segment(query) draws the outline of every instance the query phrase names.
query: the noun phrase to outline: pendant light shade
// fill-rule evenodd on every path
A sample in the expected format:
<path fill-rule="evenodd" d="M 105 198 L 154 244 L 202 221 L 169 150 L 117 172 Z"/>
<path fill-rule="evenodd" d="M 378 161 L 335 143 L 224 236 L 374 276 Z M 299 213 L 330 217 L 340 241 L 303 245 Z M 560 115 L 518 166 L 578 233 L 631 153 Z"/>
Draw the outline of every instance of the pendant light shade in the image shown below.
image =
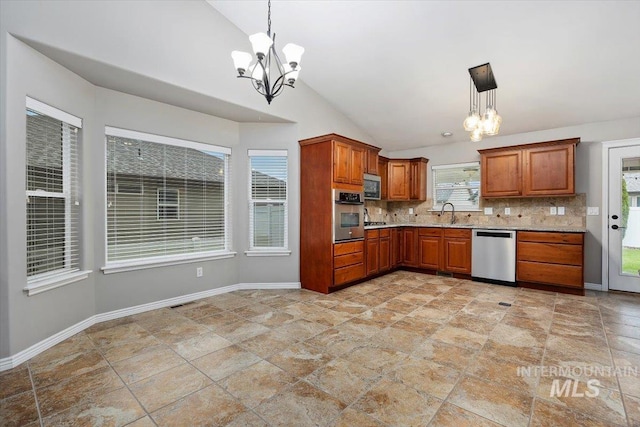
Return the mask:
<path fill-rule="evenodd" d="M 469 114 L 463 123 L 465 131 L 471 132 L 470 137 L 471 141 L 476 142 L 481 141 L 483 135 L 491 136 L 499 133 L 502 118 L 498 113 L 495 107 L 496 103 L 496 93 L 497 85 L 490 64 L 488 63 L 476 67 L 470 68 L 469 71 L 471 77 L 470 86 L 470 110 Z M 484 113 L 479 112 L 482 102 L 482 93 L 485 93 L 485 109 Z"/>
<path fill-rule="evenodd" d="M 234 62 L 234 66 L 240 75 L 244 75 L 244 74 L 249 67 L 252 57 L 249 53 L 240 51 L 234 51 L 231 53 Z"/>
<path fill-rule="evenodd" d="M 296 69 L 297 65 L 299 64 L 303 53 L 304 53 L 304 48 L 298 45 L 291 43 L 289 43 L 283 47 L 283 53 L 285 54 L 286 62 L 290 65 L 292 69 Z"/>
<path fill-rule="evenodd" d="M 254 52 L 259 59 L 264 57 L 267 53 L 273 44 L 273 40 L 265 33 L 257 33 L 250 36 L 249 37 Z"/>

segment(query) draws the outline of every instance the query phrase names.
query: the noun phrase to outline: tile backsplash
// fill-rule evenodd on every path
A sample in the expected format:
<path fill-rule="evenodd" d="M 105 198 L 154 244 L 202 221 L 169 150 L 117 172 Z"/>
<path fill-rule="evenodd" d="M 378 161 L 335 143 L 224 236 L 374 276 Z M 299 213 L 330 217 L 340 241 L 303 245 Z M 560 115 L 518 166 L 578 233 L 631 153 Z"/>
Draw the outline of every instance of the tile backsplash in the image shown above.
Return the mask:
<path fill-rule="evenodd" d="M 481 211 L 464 212 L 456 212 L 456 223 L 461 224 L 501 226 L 535 226 L 586 227 L 586 194 L 578 194 L 574 196 L 562 197 L 519 198 L 503 198 L 481 199 L 480 204 Z M 440 212 L 431 210 L 433 204 L 431 198 L 423 202 L 404 202 L 366 201 L 365 205 L 368 209 L 370 221 L 383 221 L 389 223 L 445 224 L 451 222 L 451 211 L 448 205 L 444 215 L 440 217 Z M 549 209 L 553 207 L 564 207 L 565 215 L 551 215 Z M 488 207 L 493 208 L 493 214 L 485 215 L 483 209 Z M 505 215 L 506 207 L 510 208 L 510 215 Z M 413 208 L 413 214 L 409 213 L 409 208 Z"/>

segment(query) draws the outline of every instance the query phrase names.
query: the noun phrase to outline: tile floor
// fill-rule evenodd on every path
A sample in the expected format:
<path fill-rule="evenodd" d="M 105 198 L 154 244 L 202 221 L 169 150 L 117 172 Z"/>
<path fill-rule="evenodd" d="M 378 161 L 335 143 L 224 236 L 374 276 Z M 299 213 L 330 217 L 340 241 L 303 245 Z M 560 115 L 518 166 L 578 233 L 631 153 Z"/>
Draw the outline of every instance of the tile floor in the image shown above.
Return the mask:
<path fill-rule="evenodd" d="M 590 293 L 584 297 L 505 287 L 406 272 L 397 272 L 327 296 L 303 290 L 243 291 L 212 297 L 175 308 L 166 308 L 97 324 L 10 371 L 0 373 L 0 426 L 126 425 L 131 426 L 341 426 L 587 426 L 640 425 L 640 295 Z M 549 366 L 549 372 L 532 370 L 529 375 L 518 375 L 518 367 Z M 552 376 L 551 367 L 574 367 L 564 377 Z"/>

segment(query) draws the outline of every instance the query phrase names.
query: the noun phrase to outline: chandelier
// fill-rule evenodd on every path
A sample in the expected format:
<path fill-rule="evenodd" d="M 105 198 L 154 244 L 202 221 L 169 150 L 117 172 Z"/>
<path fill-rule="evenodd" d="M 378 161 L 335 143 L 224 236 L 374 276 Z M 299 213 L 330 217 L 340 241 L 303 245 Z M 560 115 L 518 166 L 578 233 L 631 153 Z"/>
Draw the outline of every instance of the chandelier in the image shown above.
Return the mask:
<path fill-rule="evenodd" d="M 304 52 L 303 47 L 290 43 L 284 46 L 283 51 L 287 63 L 282 63 L 275 50 L 275 32 L 271 38 L 271 1 L 268 0 L 268 28 L 267 33 L 256 33 L 249 37 L 257 61 L 252 64 L 252 55 L 246 52 L 235 51 L 231 53 L 239 78 L 249 78 L 257 92 L 264 96 L 269 104 L 276 96 L 280 95 L 285 86 L 293 87 L 301 69 L 299 65 L 301 57 Z"/>
<path fill-rule="evenodd" d="M 468 115 L 463 124 L 465 130 L 471 132 L 470 137 L 471 141 L 478 142 L 482 140 L 483 135 L 491 136 L 498 134 L 502 120 L 496 109 L 496 93 L 497 85 L 489 62 L 475 67 L 469 68 L 470 78 L 470 106 Z M 481 93 L 485 93 L 485 107 L 484 114 L 481 110 L 482 98 Z"/>

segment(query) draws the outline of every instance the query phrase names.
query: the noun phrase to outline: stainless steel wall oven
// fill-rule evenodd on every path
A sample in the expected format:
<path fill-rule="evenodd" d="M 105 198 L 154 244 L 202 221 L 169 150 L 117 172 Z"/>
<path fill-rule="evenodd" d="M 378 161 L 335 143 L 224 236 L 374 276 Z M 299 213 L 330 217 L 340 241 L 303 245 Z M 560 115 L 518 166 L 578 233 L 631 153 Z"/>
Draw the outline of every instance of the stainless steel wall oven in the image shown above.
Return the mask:
<path fill-rule="evenodd" d="M 334 206 L 333 219 L 333 242 L 364 239 L 364 196 L 363 192 L 351 192 L 334 188 L 333 193 Z"/>

